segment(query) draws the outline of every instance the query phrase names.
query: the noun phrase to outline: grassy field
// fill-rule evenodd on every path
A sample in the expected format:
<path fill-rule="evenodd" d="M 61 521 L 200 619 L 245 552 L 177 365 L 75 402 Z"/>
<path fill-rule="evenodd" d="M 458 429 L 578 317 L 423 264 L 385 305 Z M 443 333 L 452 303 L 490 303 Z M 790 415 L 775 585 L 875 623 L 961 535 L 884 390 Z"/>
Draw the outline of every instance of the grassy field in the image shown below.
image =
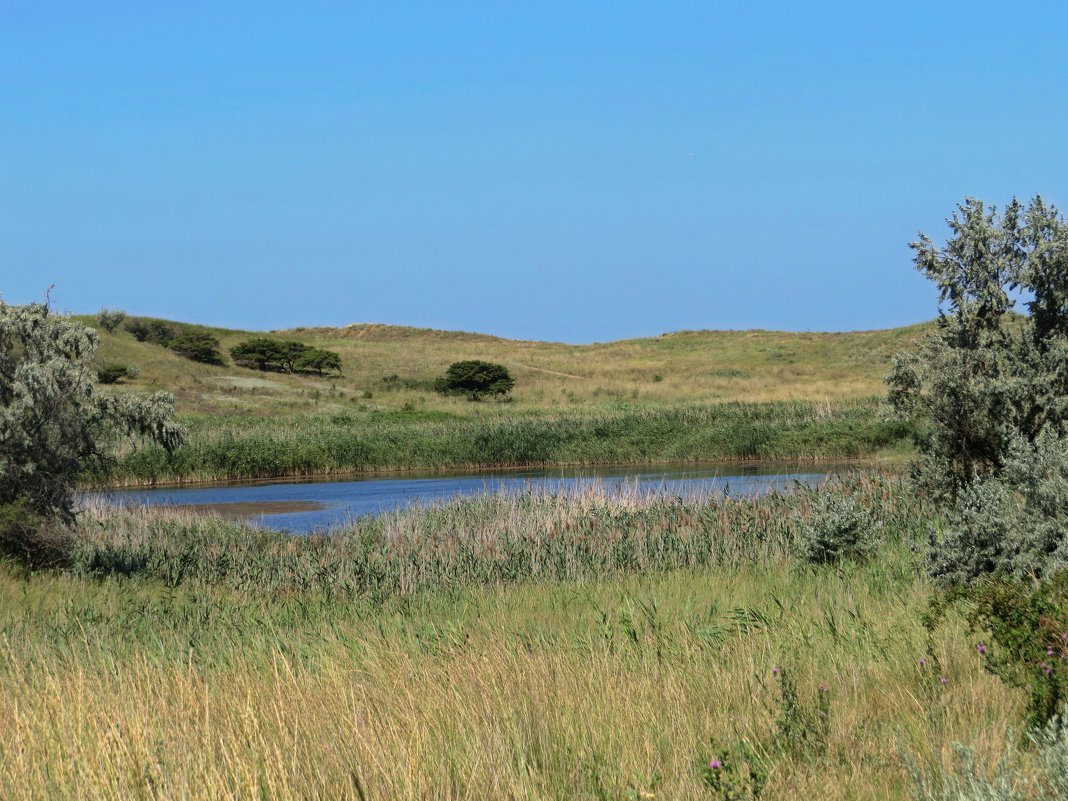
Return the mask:
<path fill-rule="evenodd" d="M 890 422 L 878 403 L 892 354 L 916 341 L 928 327 L 841 334 L 765 332 L 681 332 L 653 338 L 589 345 L 511 341 L 483 335 L 357 324 L 343 329 L 311 329 L 276 333 L 340 352 L 345 370 L 341 376 L 321 377 L 196 364 L 160 346 L 136 342 L 128 332 L 103 333 L 99 361 L 134 364 L 141 370 L 137 378 L 105 390 L 142 393 L 162 389 L 175 393 L 180 417 L 190 428 L 189 444 L 168 461 L 158 451 L 133 454 L 126 447 L 113 474 L 96 480 L 119 484 L 219 480 L 331 474 L 373 470 L 777 458 L 866 457 L 904 452 L 907 426 Z M 433 382 L 451 362 L 472 357 L 504 363 L 518 379 L 511 401 L 474 403 L 433 393 Z M 224 350 L 251 333 L 208 328 L 220 339 Z"/>
<path fill-rule="evenodd" d="M 842 489 L 874 513 L 883 545 L 869 565 L 808 569 L 796 559 L 798 530 L 813 509 L 810 492 L 748 500 L 658 499 L 634 494 L 468 498 L 429 510 L 400 512 L 329 537 L 291 538 L 214 520 L 173 515 L 93 513 L 82 520 L 74 566 L 64 574 L 0 567 L 0 797 L 13 800 L 42 798 L 575 799 L 721 799 L 705 781 L 710 759 L 726 760 L 739 780 L 764 776 L 763 799 L 910 799 L 903 757 L 934 766 L 949 758 L 951 741 L 974 742 L 984 760 L 1012 747 L 1023 701 L 983 670 L 970 633 L 953 617 L 930 638 L 919 623 L 929 590 L 912 547 L 935 520 L 899 480 L 867 476 Z"/>

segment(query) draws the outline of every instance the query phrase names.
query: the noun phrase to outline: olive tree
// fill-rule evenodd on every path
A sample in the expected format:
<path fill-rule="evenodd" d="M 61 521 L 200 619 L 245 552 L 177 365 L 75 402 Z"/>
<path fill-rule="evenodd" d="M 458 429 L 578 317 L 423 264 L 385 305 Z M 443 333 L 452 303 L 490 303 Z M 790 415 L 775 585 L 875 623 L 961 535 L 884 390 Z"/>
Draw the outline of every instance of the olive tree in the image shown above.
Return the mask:
<path fill-rule="evenodd" d="M 172 449 L 182 441 L 183 431 L 173 420 L 173 396 L 159 392 L 146 399 L 127 394 L 99 394 L 94 387 L 97 334 L 91 329 L 67 317 L 52 313 L 45 304 L 9 305 L 0 300 L 0 505 L 11 518 L 14 506 L 29 515 L 69 523 L 73 521 L 76 482 L 89 461 L 104 459 L 107 443 L 115 438 L 134 436 Z"/>

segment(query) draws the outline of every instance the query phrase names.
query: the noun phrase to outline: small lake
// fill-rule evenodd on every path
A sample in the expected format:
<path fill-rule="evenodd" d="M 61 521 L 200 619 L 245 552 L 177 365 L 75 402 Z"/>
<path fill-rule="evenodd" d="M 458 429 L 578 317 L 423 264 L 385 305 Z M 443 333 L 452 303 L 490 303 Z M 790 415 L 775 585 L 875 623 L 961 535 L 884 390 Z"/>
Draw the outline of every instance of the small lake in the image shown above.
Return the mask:
<path fill-rule="evenodd" d="M 754 496 L 776 491 L 789 491 L 798 483 L 813 487 L 833 476 L 858 472 L 862 468 L 852 463 L 746 463 L 531 469 L 472 473 L 408 473 L 388 475 L 376 474 L 342 480 L 284 481 L 144 490 L 121 490 L 86 494 L 86 498 L 124 506 L 175 506 L 216 513 L 273 529 L 304 533 L 338 527 L 359 516 L 375 515 L 411 506 L 439 503 L 455 497 L 501 492 L 516 493 L 528 491 L 568 492 L 594 485 L 610 492 L 622 488 L 672 495 Z"/>

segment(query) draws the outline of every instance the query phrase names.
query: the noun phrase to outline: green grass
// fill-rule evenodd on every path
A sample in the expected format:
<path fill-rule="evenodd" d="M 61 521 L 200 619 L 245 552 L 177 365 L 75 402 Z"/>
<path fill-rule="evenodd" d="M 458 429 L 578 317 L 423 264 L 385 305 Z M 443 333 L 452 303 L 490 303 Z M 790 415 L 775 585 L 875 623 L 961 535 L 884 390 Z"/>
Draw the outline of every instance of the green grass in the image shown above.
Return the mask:
<path fill-rule="evenodd" d="M 935 517 L 898 478 L 866 477 L 844 486 L 881 520 L 882 549 L 872 563 L 815 570 L 795 559 L 796 522 L 812 512 L 811 493 L 719 502 L 616 494 L 492 496 L 397 513 L 329 537 L 297 538 L 174 513 L 95 513 L 82 519 L 73 570 L 35 573 L 0 565 L 0 798 L 67 798 L 354 798 L 710 799 L 702 774 L 711 757 L 744 757 L 768 777 L 762 799 L 910 798 L 900 751 L 932 764 L 948 755 L 950 740 L 975 741 L 981 759 L 1002 752 L 1023 709 L 1020 699 L 983 670 L 970 633 L 953 617 L 930 638 L 920 622 L 929 591 L 913 549 Z M 798 696 L 786 699 L 772 668 L 786 669 Z M 947 684 L 917 665 L 922 656 L 937 657 Z"/>

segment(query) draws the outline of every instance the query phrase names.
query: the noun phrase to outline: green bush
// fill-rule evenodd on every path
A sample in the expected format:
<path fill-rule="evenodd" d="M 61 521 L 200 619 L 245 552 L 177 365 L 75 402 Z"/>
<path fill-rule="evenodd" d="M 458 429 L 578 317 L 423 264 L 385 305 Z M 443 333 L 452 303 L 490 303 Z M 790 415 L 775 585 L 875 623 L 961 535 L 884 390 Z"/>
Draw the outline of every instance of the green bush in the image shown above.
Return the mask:
<path fill-rule="evenodd" d="M 1068 539 L 1065 534 L 1068 517 L 1068 440 L 1045 430 L 1033 444 L 1019 437 L 1013 442 L 1000 475 L 975 482 L 962 489 L 948 514 L 944 534 L 932 537 L 930 556 L 930 573 L 941 585 L 959 585 L 988 574 L 1000 574 L 1026 580 L 1043 576 L 1068 567 Z"/>
<path fill-rule="evenodd" d="M 515 382 L 505 366 L 480 360 L 470 360 L 453 363 L 442 377 L 437 380 L 435 387 L 440 394 L 466 396 L 472 400 L 477 400 L 490 395 L 505 396 L 514 386 Z"/>
<path fill-rule="evenodd" d="M 342 368 L 340 357 L 336 352 L 315 348 L 309 348 L 301 353 L 294 362 L 294 370 L 299 371 L 314 371 L 322 376 L 324 370 L 336 371 L 340 373 Z"/>
<path fill-rule="evenodd" d="M 74 530 L 57 518 L 34 513 L 25 498 L 13 502 L 0 505 L 0 556 L 11 557 L 36 568 L 69 566 L 72 546 L 77 539 Z"/>
<path fill-rule="evenodd" d="M 1037 583 L 1026 583 L 1007 577 L 985 578 L 949 595 L 949 600 L 956 601 L 976 630 L 989 632 L 989 640 L 977 644 L 977 649 L 989 670 L 1010 686 L 1023 689 L 1028 695 L 1027 721 L 1030 726 L 1043 726 L 1063 711 L 1068 697 L 1068 571 L 1063 570 Z"/>
<path fill-rule="evenodd" d="M 139 317 L 133 317 L 125 320 L 124 329 L 133 335 L 137 341 L 155 344 L 165 347 L 169 347 L 171 343 L 179 334 L 178 328 L 174 325 L 162 320 Z"/>
<path fill-rule="evenodd" d="M 879 545 L 875 532 L 875 521 L 869 509 L 862 507 L 851 497 L 830 493 L 816 494 L 812 510 L 809 514 L 798 519 L 797 524 L 801 555 L 808 562 L 814 564 L 835 564 L 845 560 L 865 561 Z"/>

